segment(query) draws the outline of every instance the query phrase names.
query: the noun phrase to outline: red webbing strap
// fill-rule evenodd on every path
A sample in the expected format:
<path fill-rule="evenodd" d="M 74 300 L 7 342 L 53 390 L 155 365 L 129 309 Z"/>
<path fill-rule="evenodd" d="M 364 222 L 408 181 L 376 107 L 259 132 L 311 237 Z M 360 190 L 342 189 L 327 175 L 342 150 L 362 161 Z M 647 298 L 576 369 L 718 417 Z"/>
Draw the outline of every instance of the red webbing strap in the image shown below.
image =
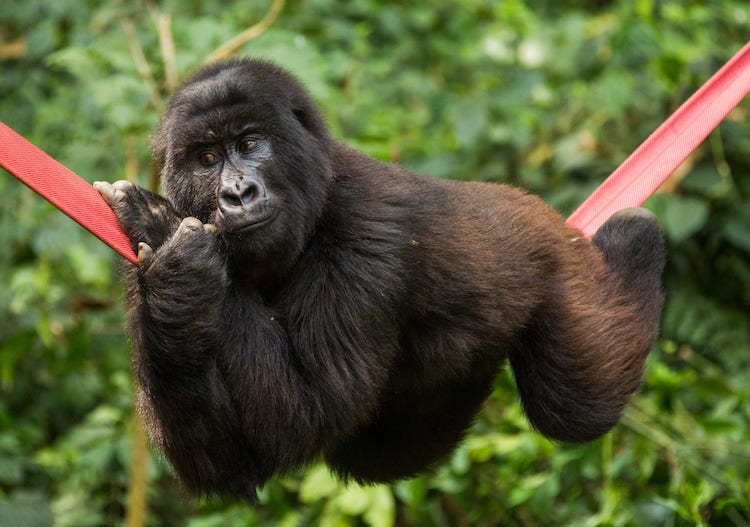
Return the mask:
<path fill-rule="evenodd" d="M 750 41 L 660 126 L 640 147 L 617 168 L 567 220 L 568 224 L 580 230 L 589 238 L 614 213 L 625 208 L 642 205 L 648 198 L 745 96 L 750 90 Z"/>
<path fill-rule="evenodd" d="M 19 135 L 0 121 L 0 165 L 28 186 L 131 262 L 137 264 L 137 258 L 113 211 L 94 187 Z"/>
<path fill-rule="evenodd" d="M 568 224 L 580 230 L 587 236 L 592 236 L 601 224 L 618 210 L 641 205 L 744 97 L 750 90 L 750 43 L 748 43 L 673 114 L 616 170 L 594 192 L 567 220 Z M 113 212 L 98 192 L 84 180 L 0 122 L 0 165 L 130 261 L 137 264 L 137 259 Z"/>

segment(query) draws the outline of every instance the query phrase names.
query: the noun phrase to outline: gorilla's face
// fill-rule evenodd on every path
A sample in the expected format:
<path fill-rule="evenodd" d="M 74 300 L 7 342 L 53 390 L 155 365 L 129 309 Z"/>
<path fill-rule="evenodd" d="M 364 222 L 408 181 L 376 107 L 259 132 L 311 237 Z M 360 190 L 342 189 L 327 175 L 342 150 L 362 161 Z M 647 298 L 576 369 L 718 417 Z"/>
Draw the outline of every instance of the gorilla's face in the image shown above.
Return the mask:
<path fill-rule="evenodd" d="M 250 68 L 245 64 L 211 73 L 211 69 L 189 82 L 175 94 L 154 141 L 157 153 L 163 164 L 162 183 L 166 194 L 179 212 L 216 225 L 229 255 L 239 263 L 271 263 L 287 269 L 301 252 L 321 213 L 332 177 L 329 165 L 327 131 L 315 108 L 298 85 L 280 76 L 278 70 L 264 71 L 262 63 Z"/>

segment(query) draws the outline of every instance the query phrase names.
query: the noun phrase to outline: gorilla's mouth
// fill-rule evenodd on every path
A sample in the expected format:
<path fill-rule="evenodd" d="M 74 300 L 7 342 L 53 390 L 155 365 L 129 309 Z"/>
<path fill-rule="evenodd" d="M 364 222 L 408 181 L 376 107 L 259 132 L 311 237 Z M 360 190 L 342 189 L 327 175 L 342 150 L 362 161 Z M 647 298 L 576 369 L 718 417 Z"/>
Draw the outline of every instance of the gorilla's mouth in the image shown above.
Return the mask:
<path fill-rule="evenodd" d="M 227 233 L 235 234 L 244 234 L 255 230 L 271 222 L 276 215 L 277 208 L 269 206 L 265 206 L 249 214 L 245 214 L 240 217 L 228 217 L 224 214 L 221 225 Z"/>

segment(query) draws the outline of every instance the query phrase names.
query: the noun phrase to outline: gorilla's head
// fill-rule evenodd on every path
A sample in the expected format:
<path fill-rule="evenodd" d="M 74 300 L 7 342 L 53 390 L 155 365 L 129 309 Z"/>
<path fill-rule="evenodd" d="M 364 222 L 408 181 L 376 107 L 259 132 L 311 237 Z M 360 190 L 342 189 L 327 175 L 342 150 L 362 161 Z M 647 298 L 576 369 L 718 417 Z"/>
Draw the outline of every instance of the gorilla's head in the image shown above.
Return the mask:
<path fill-rule="evenodd" d="M 317 108 L 298 81 L 276 66 L 259 60 L 238 60 L 202 69 L 175 92 L 152 142 L 156 157 L 162 169 L 162 183 L 165 193 L 180 214 L 216 224 L 230 258 L 237 265 L 272 265 L 280 269 L 289 268 L 300 253 L 321 215 L 332 179 L 329 159 L 331 142 L 326 124 Z"/>

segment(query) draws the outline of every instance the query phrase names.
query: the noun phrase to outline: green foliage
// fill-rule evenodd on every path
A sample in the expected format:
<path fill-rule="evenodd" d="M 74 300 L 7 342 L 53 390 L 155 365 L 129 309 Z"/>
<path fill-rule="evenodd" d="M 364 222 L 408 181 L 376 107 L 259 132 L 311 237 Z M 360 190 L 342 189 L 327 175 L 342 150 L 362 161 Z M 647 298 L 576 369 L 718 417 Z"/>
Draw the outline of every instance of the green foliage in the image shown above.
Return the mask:
<path fill-rule="evenodd" d="M 154 455 L 149 464 L 149 525 L 204 527 L 272 525 L 374 526 L 526 525 L 619 526 L 750 526 L 750 249 L 749 106 L 745 101 L 648 204 L 660 217 L 669 247 L 663 334 L 650 360 L 643 389 L 613 434 L 587 445 L 553 445 L 528 429 L 510 376 L 506 371 L 469 437 L 450 459 L 426 476 L 387 487 L 362 488 L 337 482 L 322 465 L 266 485 L 256 507 L 213 501 L 187 501 L 176 487 L 165 463 Z M 746 41 L 750 8 L 745 0 L 629 0 L 569 2 L 472 0 L 460 3 L 310 0 L 288 4 L 272 28 L 244 46 L 240 52 L 276 60 L 300 75 L 320 103 L 337 136 L 372 155 L 442 177 L 501 181 L 530 188 L 567 214 L 675 108 Z M 122 525 L 130 464 L 132 389 L 116 259 L 109 250 L 9 176 L 0 173 L 0 367 L 0 524 L 24 527 Z M 175 75 L 183 77 L 226 40 L 262 18 L 271 1 L 97 2 L 89 0 L 0 2 L 0 118 L 89 180 L 133 177 L 150 184 L 148 140 Z M 172 36 L 175 53 L 165 52 L 163 36 Z M 164 31 L 164 15 L 171 16 L 171 32 Z"/>

